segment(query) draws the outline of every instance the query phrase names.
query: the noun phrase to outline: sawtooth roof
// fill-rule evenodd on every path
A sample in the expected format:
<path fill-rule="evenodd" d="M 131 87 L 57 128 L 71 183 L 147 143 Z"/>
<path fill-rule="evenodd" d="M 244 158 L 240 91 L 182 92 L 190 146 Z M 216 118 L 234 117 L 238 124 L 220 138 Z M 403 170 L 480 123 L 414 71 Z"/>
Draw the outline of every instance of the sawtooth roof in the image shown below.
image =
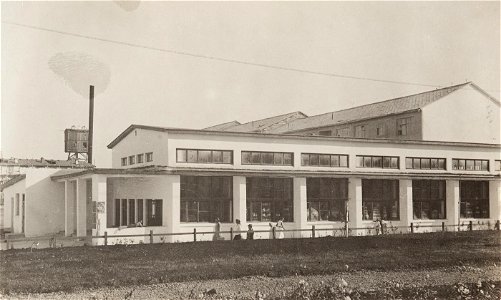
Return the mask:
<path fill-rule="evenodd" d="M 447 87 L 411 95 L 387 100 L 333 112 L 326 113 L 301 119 L 295 120 L 282 127 L 272 130 L 271 133 L 291 133 L 313 128 L 329 126 L 354 122 L 360 120 L 375 118 L 389 115 L 402 113 L 416 110 L 438 100 L 472 83 L 469 82 L 461 84 Z"/>

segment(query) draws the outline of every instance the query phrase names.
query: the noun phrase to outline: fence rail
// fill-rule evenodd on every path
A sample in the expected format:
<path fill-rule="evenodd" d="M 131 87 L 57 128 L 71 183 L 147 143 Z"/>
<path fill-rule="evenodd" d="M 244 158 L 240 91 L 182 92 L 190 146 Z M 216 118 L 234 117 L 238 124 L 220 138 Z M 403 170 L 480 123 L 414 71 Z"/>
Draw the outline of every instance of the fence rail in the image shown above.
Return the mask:
<path fill-rule="evenodd" d="M 451 228 L 455 231 L 473 231 L 475 226 L 479 230 L 501 230 L 501 222 L 499 220 L 494 223 L 487 222 L 474 224 L 473 221 L 457 224 L 446 224 L 443 222 L 440 224 L 428 224 L 412 223 L 408 226 L 395 226 L 387 223 L 382 226 L 362 227 L 356 227 L 352 228 L 345 226 L 336 228 L 328 227 L 318 227 L 312 224 L 311 228 L 289 229 L 285 229 L 279 230 L 274 227 L 270 230 L 254 230 L 253 233 L 269 233 L 272 239 L 278 239 L 278 232 L 285 232 L 296 233 L 311 232 L 311 238 L 317 238 L 317 233 L 327 231 L 332 233 L 336 237 L 338 232 L 340 237 L 357 236 L 357 231 L 364 230 L 366 235 L 408 234 L 416 233 L 417 230 L 423 228 L 441 228 L 440 232 L 446 232 Z M 183 236 L 193 236 L 192 242 L 197 242 L 197 236 L 209 234 L 212 235 L 218 233 L 214 231 L 198 231 L 195 227 L 192 232 L 162 233 L 154 233 L 152 229 L 146 234 L 134 234 L 108 235 L 107 231 L 103 235 L 97 236 L 75 237 L 49 236 L 11 239 L 6 239 L 0 242 L 6 243 L 8 250 L 10 245 L 17 242 L 26 242 L 49 241 L 49 247 L 56 247 L 56 241 L 83 241 L 91 239 L 104 239 L 104 245 L 108 245 L 109 239 L 128 238 L 149 238 L 149 243 L 154 244 L 154 237 Z M 230 234 L 230 240 L 234 240 L 235 235 L 249 232 L 247 231 L 236 231 L 231 228 L 227 231 L 219 231 L 218 234 Z M 294 238 L 305 238 L 303 237 L 291 237 Z"/>

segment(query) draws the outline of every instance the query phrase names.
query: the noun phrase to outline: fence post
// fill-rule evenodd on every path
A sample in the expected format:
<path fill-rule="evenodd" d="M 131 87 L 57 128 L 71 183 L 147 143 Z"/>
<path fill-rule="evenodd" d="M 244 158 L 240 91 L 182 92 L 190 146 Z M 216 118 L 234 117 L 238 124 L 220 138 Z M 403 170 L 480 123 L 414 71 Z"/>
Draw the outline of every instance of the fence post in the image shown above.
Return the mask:
<path fill-rule="evenodd" d="M 234 228 L 230 227 L 230 240 L 233 240 L 233 229 Z"/>
<path fill-rule="evenodd" d="M 469 222 L 469 230 L 472 231 L 473 229 L 473 224 L 471 220 Z"/>
<path fill-rule="evenodd" d="M 495 228 L 498 230 L 500 230 L 500 222 L 498 219 L 496 222 Z"/>
<path fill-rule="evenodd" d="M 410 224 L 411 233 L 414 233 L 414 227 L 412 221 Z"/>
<path fill-rule="evenodd" d="M 104 245 L 107 246 L 108 244 L 108 239 L 107 234 L 108 236 L 107 231 L 105 231 L 104 234 Z"/>
<path fill-rule="evenodd" d="M 442 222 L 442 232 L 446 231 L 445 230 L 445 222 Z"/>
<path fill-rule="evenodd" d="M 153 244 L 153 230 L 150 230 L 150 235 L 149 233 L 150 239 L 150 244 Z"/>
<path fill-rule="evenodd" d="M 193 232 L 194 242 L 198 241 L 197 240 L 196 228 L 194 228 Z"/>
<path fill-rule="evenodd" d="M 315 238 L 315 225 L 313 225 L 312 228 L 312 238 Z"/>
<path fill-rule="evenodd" d="M 272 233 L 273 239 L 276 239 L 276 227 L 272 227 Z"/>

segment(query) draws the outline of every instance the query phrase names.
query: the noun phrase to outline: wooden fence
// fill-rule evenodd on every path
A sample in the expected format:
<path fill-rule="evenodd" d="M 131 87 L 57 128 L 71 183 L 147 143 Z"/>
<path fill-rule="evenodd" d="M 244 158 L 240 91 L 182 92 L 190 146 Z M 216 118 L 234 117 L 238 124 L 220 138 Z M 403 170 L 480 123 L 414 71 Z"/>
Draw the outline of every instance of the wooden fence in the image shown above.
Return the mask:
<path fill-rule="evenodd" d="M 302 233 L 307 232 L 311 233 L 311 238 L 319 237 L 319 232 L 327 232 L 330 234 L 324 236 L 344 237 L 353 236 L 357 236 L 359 231 L 364 231 L 364 235 L 407 234 L 417 233 L 421 228 L 441 228 L 438 231 L 446 232 L 451 230 L 456 231 L 491 230 L 500 230 L 500 220 L 493 223 L 488 222 L 475 224 L 471 221 L 464 223 L 452 225 L 447 225 L 443 222 L 435 225 L 425 225 L 418 223 L 411 223 L 410 226 L 393 226 L 387 223 L 383 223 L 383 227 L 379 226 L 352 228 L 348 227 L 332 228 L 324 228 L 313 225 L 307 229 L 289 229 L 277 230 L 275 226 L 271 230 L 255 230 L 254 233 L 266 233 L 274 239 L 278 239 L 278 232 Z M 197 242 L 197 236 L 208 234 L 213 235 L 215 231 L 198 231 L 195 227 L 192 232 L 168 233 L 155 233 L 151 229 L 148 234 L 136 234 L 110 235 L 106 232 L 101 236 L 75 237 L 48 236 L 40 237 L 12 239 L 6 239 L 1 242 L 7 244 L 7 249 L 15 243 L 20 242 L 37 243 L 37 241 L 48 241 L 49 247 L 58 247 L 58 242 L 69 241 L 75 241 L 84 242 L 93 239 L 104 239 L 104 245 L 109 245 L 109 239 L 124 238 L 149 238 L 149 243 L 154 244 L 154 237 L 183 236 L 192 236 L 191 241 Z M 234 240 L 236 234 L 248 233 L 245 231 L 235 231 L 231 227 L 229 231 L 220 231 L 219 234 L 229 234 L 230 240 Z"/>

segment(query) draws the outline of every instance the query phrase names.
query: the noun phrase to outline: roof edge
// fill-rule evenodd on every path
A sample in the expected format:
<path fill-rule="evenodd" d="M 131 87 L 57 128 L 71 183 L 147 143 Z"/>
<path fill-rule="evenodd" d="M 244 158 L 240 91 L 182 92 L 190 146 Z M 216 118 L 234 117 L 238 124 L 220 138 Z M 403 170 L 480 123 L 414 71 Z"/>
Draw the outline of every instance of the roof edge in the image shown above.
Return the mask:
<path fill-rule="evenodd" d="M 2 191 L 6 188 L 11 186 L 25 179 L 26 178 L 26 174 L 21 174 L 12 178 L 6 182 L 0 185 L 0 191 Z"/>

